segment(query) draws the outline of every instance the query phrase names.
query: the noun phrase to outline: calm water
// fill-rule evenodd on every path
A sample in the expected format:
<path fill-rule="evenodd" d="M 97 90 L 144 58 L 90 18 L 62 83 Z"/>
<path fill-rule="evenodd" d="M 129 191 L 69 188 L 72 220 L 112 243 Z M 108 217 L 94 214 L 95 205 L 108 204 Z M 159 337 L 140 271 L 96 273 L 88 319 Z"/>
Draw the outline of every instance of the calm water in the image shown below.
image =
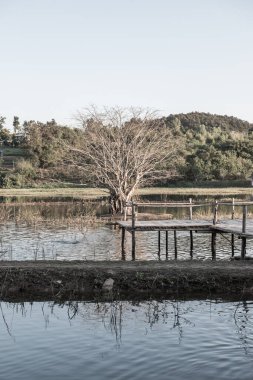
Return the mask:
<path fill-rule="evenodd" d="M 38 199 L 25 199 L 31 204 L 25 204 L 19 199 L 2 199 L 0 210 L 0 260 L 41 260 L 45 259 L 62 260 L 121 260 L 120 231 L 110 226 L 95 224 L 91 227 L 86 221 L 87 216 L 92 218 L 108 212 L 107 204 L 105 199 L 94 201 L 80 201 L 67 198 L 42 199 L 39 203 Z M 147 232 L 145 233 L 137 233 L 137 243 L 136 256 L 137 260 L 143 259 L 150 260 L 158 259 L 157 232 Z M 194 234 L 194 243 L 193 258 L 211 260 L 211 249 L 210 234 Z M 178 258 L 182 260 L 189 258 L 190 237 L 188 232 L 178 232 Z M 227 235 L 223 236 L 219 235 L 217 239 L 217 259 L 229 259 L 231 255 L 231 244 Z M 149 208 L 144 210 L 140 209 L 140 212 L 144 211 L 150 213 L 169 213 L 174 218 L 188 218 L 189 209 L 185 208 L 174 209 L 155 208 Z M 207 206 L 200 209 L 194 209 L 193 218 L 206 217 L 210 221 L 212 217 L 211 208 Z M 169 259 L 174 259 L 174 246 L 173 233 L 169 231 Z M 186 200 L 182 197 L 173 199 L 163 195 L 148 198 L 144 200 L 158 200 L 162 201 L 175 200 Z M 128 254 L 125 259 L 131 259 L 131 235 L 126 233 L 126 249 Z M 161 259 L 165 259 L 165 233 L 161 233 Z M 235 239 L 235 255 L 240 255 L 241 240 Z M 218 211 L 229 216 L 231 209 L 224 206 Z M 253 257 L 253 248 L 249 242 L 247 250 L 247 257 Z M 214 199 L 201 196 L 197 201 L 211 201 Z M 75 218 L 81 219 L 81 223 L 72 223 Z M 48 223 L 42 222 L 47 219 Z M 249 209 L 253 214 L 253 209 Z"/>
<path fill-rule="evenodd" d="M 193 379 L 197 380 L 220 379 L 251 380 L 253 371 L 253 302 L 228 303 L 205 301 L 174 302 L 170 301 L 140 302 L 88 303 L 78 302 L 61 305 L 50 303 L 17 304 L 1 303 L 0 326 L 1 335 L 0 356 L 0 378 L 12 380 L 43 379 L 134 379 L 174 379 L 178 380 Z"/>

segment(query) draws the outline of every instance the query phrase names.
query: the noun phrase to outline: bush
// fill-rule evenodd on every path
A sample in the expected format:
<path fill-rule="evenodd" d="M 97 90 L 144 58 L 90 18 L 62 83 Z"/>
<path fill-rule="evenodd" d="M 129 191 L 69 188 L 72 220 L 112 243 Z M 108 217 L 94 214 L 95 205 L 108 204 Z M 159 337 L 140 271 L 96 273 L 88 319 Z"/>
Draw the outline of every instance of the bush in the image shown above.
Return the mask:
<path fill-rule="evenodd" d="M 15 171 L 19 174 L 28 179 L 35 179 L 36 177 L 36 171 L 34 167 L 31 162 L 27 160 L 21 159 L 16 164 L 16 169 Z"/>
<path fill-rule="evenodd" d="M 31 163 L 32 162 L 28 161 L 22 159 L 16 163 L 16 167 L 14 171 L 7 173 L 1 173 L 0 178 L 0 186 L 4 188 L 21 188 L 31 186 L 33 186 L 34 181 L 36 178 L 36 171 L 34 167 Z"/>

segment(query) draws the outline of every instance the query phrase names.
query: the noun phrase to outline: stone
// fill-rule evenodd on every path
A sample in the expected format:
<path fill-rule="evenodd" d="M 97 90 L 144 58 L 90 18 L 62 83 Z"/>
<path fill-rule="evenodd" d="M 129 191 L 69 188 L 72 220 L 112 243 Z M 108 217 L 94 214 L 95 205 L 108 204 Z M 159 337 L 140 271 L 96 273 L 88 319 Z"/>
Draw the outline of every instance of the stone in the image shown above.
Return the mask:
<path fill-rule="evenodd" d="M 111 291 L 113 288 L 114 280 L 111 278 L 109 278 L 105 280 L 102 287 L 102 290 L 107 291 Z"/>

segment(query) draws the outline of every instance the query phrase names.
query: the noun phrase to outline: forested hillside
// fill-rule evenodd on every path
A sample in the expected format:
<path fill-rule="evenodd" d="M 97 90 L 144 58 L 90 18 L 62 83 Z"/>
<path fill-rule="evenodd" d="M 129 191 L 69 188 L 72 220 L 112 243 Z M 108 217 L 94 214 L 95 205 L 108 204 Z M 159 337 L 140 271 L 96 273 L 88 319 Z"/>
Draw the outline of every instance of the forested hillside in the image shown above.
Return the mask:
<path fill-rule="evenodd" d="M 253 170 L 253 125 L 247 122 L 231 116 L 223 116 L 206 113 L 192 112 L 193 113 L 171 115 L 159 119 L 160 125 L 166 125 L 171 132 L 172 137 L 179 147 L 177 158 L 173 164 L 175 169 L 169 181 L 184 181 L 197 183 L 206 181 L 237 180 L 245 180 L 251 178 Z M 81 128 L 70 128 L 59 125 L 53 120 L 44 124 L 36 121 L 25 122 L 21 126 L 17 117 L 14 118 L 14 134 L 4 127 L 5 118 L 0 116 L 0 137 L 3 151 L 14 147 L 23 149 L 23 158 L 19 156 L 12 167 L 7 165 L 7 157 L 1 157 L 1 183 L 3 187 L 18 187 L 29 186 L 43 182 L 51 181 L 84 183 L 92 185 L 92 174 L 73 164 L 68 152 L 65 146 L 81 146 L 85 141 L 85 131 Z M 168 179 L 161 179 L 156 183 L 167 184 Z"/>
<path fill-rule="evenodd" d="M 184 180 L 189 181 L 203 181 L 231 179 L 246 179 L 250 177 L 252 173 L 253 155 L 253 124 L 241 120 L 234 117 L 215 115 L 207 113 L 202 113 L 194 112 L 194 113 L 171 115 L 164 119 L 167 126 L 173 129 L 178 138 L 184 139 L 185 143 L 185 148 L 183 154 L 183 160 L 178 169 L 179 173 Z"/>

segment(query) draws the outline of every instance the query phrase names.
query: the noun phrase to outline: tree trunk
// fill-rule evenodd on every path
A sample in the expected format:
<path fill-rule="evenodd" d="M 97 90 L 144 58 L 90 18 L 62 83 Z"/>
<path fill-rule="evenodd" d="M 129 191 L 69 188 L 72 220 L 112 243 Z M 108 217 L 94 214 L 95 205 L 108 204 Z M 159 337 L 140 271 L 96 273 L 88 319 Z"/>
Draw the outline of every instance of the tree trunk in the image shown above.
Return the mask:
<path fill-rule="evenodd" d="M 113 193 L 111 193 L 109 199 L 109 210 L 112 215 L 119 214 L 119 213 L 122 214 L 124 209 L 124 203 L 120 195 Z"/>
<path fill-rule="evenodd" d="M 113 215 L 118 214 L 123 214 L 124 212 L 124 207 L 126 203 L 127 202 L 131 201 L 133 192 L 132 190 L 127 194 L 122 194 L 122 192 L 117 193 L 111 191 L 110 195 L 109 200 L 110 213 Z M 131 215 L 131 207 L 128 207 L 127 210 L 127 215 Z"/>

